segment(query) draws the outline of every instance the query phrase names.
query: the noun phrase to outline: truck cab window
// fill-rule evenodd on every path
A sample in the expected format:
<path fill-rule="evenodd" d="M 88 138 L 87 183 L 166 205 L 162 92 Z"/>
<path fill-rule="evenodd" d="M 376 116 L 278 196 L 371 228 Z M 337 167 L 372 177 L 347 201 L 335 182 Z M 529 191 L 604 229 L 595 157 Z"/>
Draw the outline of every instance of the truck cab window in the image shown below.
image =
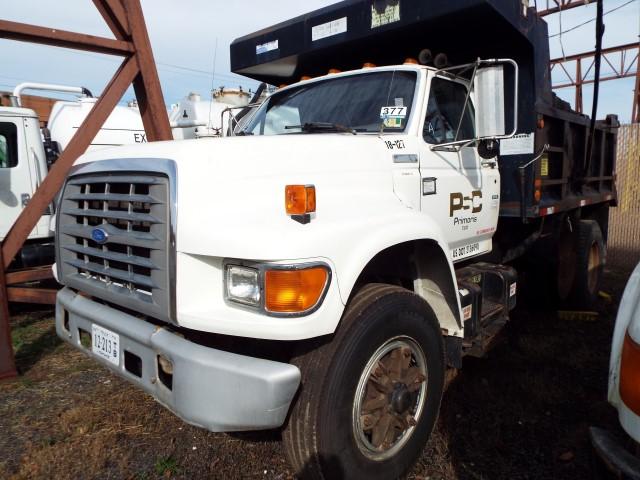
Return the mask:
<path fill-rule="evenodd" d="M 457 140 L 473 139 L 475 135 L 474 110 L 470 99 L 464 109 L 467 90 L 463 84 L 437 77 L 432 80 L 423 130 L 423 139 L 430 144 L 440 144 Z M 460 130 L 456 139 L 456 129 L 460 123 Z M 459 122 L 462 115 L 462 122 Z"/>
<path fill-rule="evenodd" d="M 358 132 L 386 132 L 403 133 L 410 117 L 417 79 L 416 71 L 397 70 L 395 71 L 382 71 L 332 78 L 320 81 L 301 84 L 293 88 L 274 94 L 263 104 L 243 130 L 244 134 L 263 135 L 275 135 L 301 133 L 305 124 L 337 125 L 350 128 Z M 400 114 L 385 122 L 381 117 L 382 110 L 389 107 Z"/>
<path fill-rule="evenodd" d="M 15 124 L 6 122 L 0 122 L 0 168 L 11 168 L 17 166 L 17 129 Z"/>

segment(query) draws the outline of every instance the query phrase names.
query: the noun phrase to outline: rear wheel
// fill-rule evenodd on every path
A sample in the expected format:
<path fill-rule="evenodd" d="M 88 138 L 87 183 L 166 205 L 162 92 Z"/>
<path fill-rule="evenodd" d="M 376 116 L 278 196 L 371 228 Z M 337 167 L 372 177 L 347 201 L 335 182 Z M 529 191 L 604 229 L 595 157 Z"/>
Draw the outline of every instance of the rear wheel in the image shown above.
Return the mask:
<path fill-rule="evenodd" d="M 441 332 L 433 312 L 425 301 L 410 291 L 390 285 L 371 284 L 362 288 L 349 305 L 338 331 L 331 340 L 297 357 L 294 362 L 302 371 L 302 387 L 283 433 L 287 458 L 301 478 L 354 478 L 383 479 L 401 477 L 419 457 L 436 420 L 442 394 L 444 374 L 444 350 Z"/>
<path fill-rule="evenodd" d="M 605 260 L 606 251 L 601 230 L 597 222 L 593 220 L 581 220 L 578 224 L 578 234 L 576 254 L 577 258 L 576 263 L 576 268 L 571 295 L 571 304 L 577 308 L 591 308 L 596 304 L 600 287 Z"/>

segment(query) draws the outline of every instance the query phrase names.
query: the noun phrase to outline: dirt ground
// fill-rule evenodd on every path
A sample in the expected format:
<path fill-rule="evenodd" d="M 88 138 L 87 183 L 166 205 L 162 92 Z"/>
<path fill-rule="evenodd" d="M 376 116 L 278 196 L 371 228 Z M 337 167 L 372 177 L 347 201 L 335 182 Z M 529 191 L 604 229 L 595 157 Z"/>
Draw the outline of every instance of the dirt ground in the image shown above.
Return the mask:
<path fill-rule="evenodd" d="M 13 319 L 13 339 L 20 378 L 0 384 L 0 479 L 91 478 L 111 479 L 198 478 L 242 478 L 291 479 L 277 431 L 230 435 L 214 434 L 185 424 L 144 394 L 56 339 L 51 310 L 16 314 Z M 593 462 L 587 431 L 591 424 L 617 429 L 616 413 L 606 403 L 607 371 L 611 337 L 616 309 L 627 276 L 608 269 L 603 290 L 611 294 L 612 302 L 603 301 L 598 320 L 561 319 L 553 312 L 533 312 L 520 308 L 513 314 L 500 343 L 483 359 L 466 358 L 462 369 L 445 394 L 438 425 L 420 460 L 408 477 L 418 479 L 574 479 L 593 478 Z"/>

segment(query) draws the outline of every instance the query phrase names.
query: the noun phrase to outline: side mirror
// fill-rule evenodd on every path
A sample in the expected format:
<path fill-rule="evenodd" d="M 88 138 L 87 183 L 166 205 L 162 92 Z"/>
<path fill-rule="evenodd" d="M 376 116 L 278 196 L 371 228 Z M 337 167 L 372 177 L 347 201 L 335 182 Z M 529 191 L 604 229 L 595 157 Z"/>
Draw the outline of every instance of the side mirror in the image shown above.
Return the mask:
<path fill-rule="evenodd" d="M 486 138 L 494 138 L 503 136 L 507 133 L 505 123 L 505 98 L 504 65 L 491 65 L 489 66 L 482 66 L 477 70 L 474 81 L 475 100 L 476 132 L 477 137 L 481 139 Z"/>

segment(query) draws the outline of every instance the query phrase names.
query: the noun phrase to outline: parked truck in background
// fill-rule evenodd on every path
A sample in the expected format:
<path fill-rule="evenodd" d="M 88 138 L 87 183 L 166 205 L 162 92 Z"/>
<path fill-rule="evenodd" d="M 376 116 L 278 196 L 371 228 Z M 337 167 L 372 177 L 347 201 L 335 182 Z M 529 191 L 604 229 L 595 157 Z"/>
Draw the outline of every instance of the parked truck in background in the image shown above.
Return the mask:
<path fill-rule="evenodd" d="M 347 0 L 238 39 L 230 46 L 232 71 L 279 87 L 231 137 L 214 140 L 159 142 L 88 153 L 79 159 L 62 190 L 56 235 L 58 280 L 65 285 L 57 297 L 56 326 L 59 336 L 146 391 L 187 422 L 214 431 L 281 428 L 287 456 L 296 474 L 316 478 L 395 478 L 406 473 L 422 451 L 437 418 L 447 368 L 460 368 L 465 355 L 481 356 L 506 322 L 518 295 L 585 304 L 596 298 L 605 252 L 608 210 L 615 202 L 614 167 L 617 120 L 611 115 L 590 131 L 590 118 L 574 112 L 551 94 L 546 23 L 513 0 L 462 0 L 439 2 Z"/>
<path fill-rule="evenodd" d="M 46 175 L 50 167 L 58 158 L 97 101 L 88 89 L 81 87 L 35 83 L 23 83 L 14 88 L 11 106 L 0 106 L 0 240 L 3 239 Z M 169 112 L 173 135 L 177 139 L 211 137 L 220 136 L 228 131 L 230 119 L 235 117 L 261 96 L 241 89 L 226 89 L 222 87 L 213 92 L 211 100 L 202 100 L 198 94 L 190 94 L 172 106 Z M 131 101 L 128 105 L 118 105 L 111 114 L 87 150 L 92 151 L 112 146 L 146 142 L 146 136 L 137 104 Z M 51 265 L 54 259 L 53 224 L 55 205 L 51 205 L 39 221 L 13 263 L 15 268 Z M 53 91 L 59 93 L 76 94 L 79 98 L 70 101 L 60 100 L 53 104 L 46 127 L 40 129 L 40 120 L 34 110 L 22 107 L 20 99 L 25 90 Z"/>
<path fill-rule="evenodd" d="M 628 436 L 627 439 L 621 440 L 614 433 L 599 427 L 591 427 L 590 432 L 591 440 L 595 450 L 606 466 L 617 478 L 633 480 L 640 479 L 640 460 L 638 446 L 640 442 L 640 264 L 638 264 L 627 282 L 618 310 L 613 336 L 609 368 L 609 379 L 608 398 L 611 405 L 617 409 L 620 424 Z"/>

